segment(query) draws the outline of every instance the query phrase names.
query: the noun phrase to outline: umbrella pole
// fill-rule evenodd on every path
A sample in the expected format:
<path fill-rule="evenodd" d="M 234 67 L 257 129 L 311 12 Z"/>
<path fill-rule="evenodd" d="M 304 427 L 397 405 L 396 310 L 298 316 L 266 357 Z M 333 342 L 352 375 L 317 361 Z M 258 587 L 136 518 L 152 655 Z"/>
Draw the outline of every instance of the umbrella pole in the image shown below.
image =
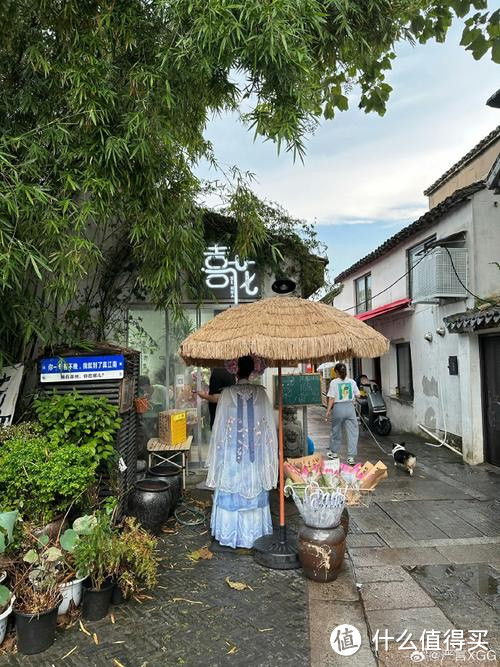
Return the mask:
<path fill-rule="evenodd" d="M 294 569 L 300 567 L 296 542 L 293 536 L 287 536 L 285 521 L 284 471 L 284 447 L 283 414 L 282 371 L 281 364 L 278 364 L 278 410 L 279 414 L 278 433 L 278 448 L 279 470 L 278 476 L 279 486 L 279 526 L 277 531 L 270 535 L 265 535 L 257 540 L 253 546 L 254 561 L 265 567 L 276 569 Z"/>
<path fill-rule="evenodd" d="M 282 380 L 282 369 L 281 364 L 278 367 L 278 398 L 279 414 L 278 437 L 278 442 L 279 446 L 278 450 L 279 454 L 279 536 L 281 542 L 286 542 L 285 509 L 284 482 L 284 442 L 283 419 L 283 403 Z"/>

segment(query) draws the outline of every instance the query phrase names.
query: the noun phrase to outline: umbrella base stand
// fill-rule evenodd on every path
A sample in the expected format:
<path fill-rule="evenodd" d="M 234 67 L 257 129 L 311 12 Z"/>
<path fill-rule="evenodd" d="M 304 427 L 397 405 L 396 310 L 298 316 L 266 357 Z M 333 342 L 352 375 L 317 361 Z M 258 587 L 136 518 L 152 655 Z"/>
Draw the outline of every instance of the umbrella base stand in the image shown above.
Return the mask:
<path fill-rule="evenodd" d="M 285 526 L 280 526 L 273 534 L 263 536 L 256 541 L 253 546 L 253 555 L 255 562 L 265 567 L 272 569 L 279 569 L 283 570 L 300 568 L 300 563 L 298 557 L 298 553 L 295 536 L 287 535 Z"/>

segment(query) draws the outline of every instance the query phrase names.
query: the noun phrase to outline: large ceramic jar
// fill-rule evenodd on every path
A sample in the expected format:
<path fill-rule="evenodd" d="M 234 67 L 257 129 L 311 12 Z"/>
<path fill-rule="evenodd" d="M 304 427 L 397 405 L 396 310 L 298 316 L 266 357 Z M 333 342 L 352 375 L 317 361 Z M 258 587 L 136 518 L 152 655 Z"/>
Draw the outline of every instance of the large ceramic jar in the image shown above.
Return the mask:
<path fill-rule="evenodd" d="M 158 479 L 146 479 L 136 482 L 130 505 L 130 514 L 138 519 L 144 528 L 154 533 L 158 533 L 168 518 L 172 510 L 173 502 L 171 488 L 165 481 Z"/>
<path fill-rule="evenodd" d="M 346 543 L 346 536 L 341 525 L 330 528 L 316 528 L 303 524 L 298 533 L 298 555 L 305 576 L 313 581 L 322 582 L 329 582 L 336 579 L 343 562 Z"/>
<path fill-rule="evenodd" d="M 168 464 L 159 464 L 148 469 L 146 477 L 152 479 L 158 479 L 168 484 L 172 497 L 172 513 L 181 497 L 182 489 L 182 481 L 181 472 L 176 468 Z"/>

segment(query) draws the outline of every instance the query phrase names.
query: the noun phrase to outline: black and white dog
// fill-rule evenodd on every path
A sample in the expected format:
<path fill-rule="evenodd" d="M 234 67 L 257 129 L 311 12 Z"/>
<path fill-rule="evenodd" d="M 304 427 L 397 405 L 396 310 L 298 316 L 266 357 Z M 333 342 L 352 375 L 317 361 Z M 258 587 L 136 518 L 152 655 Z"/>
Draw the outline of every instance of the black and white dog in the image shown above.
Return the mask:
<path fill-rule="evenodd" d="M 400 443 L 393 443 L 392 453 L 394 460 L 394 464 L 403 468 L 412 476 L 415 467 L 417 462 L 416 456 L 410 452 L 406 450 L 404 442 Z"/>

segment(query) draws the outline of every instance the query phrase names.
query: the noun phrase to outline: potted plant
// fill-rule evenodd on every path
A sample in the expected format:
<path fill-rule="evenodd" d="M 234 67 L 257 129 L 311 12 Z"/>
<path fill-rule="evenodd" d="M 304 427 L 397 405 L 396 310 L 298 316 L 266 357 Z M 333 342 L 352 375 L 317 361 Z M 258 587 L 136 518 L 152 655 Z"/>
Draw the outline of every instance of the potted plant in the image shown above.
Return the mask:
<path fill-rule="evenodd" d="M 7 576 L 6 570 L 1 566 L 1 562 L 7 549 L 13 540 L 13 536 L 14 528 L 19 516 L 17 511 L 11 511 L 9 512 L 1 512 L 0 515 L 0 583 L 4 582 Z"/>
<path fill-rule="evenodd" d="M 116 585 L 113 594 L 112 603 L 118 604 L 128 599 L 133 595 L 139 593 L 142 588 L 154 588 L 157 582 L 157 561 L 155 555 L 157 540 L 149 533 L 140 526 L 136 519 L 129 517 L 124 520 L 121 532 L 116 534 L 114 541 L 114 551 L 116 555 L 114 577 Z"/>
<path fill-rule="evenodd" d="M 58 566 L 63 558 L 61 550 L 53 546 L 49 546 L 49 537 L 44 535 L 36 539 L 33 547 L 27 551 L 22 559 L 16 565 L 14 572 L 14 591 L 15 595 L 14 612 L 16 623 L 17 644 L 19 652 L 25 654 L 34 654 L 42 652 L 51 646 L 54 641 L 57 618 L 57 610 L 61 600 L 61 594 L 59 590 L 57 578 Z"/>
<path fill-rule="evenodd" d="M 13 607 L 14 599 L 10 590 L 4 585 L 0 584 L 0 645 L 1 645 L 5 637 L 7 627 L 8 619 Z"/>
<path fill-rule="evenodd" d="M 83 586 L 82 616 L 88 620 L 98 620 L 106 616 L 110 605 L 114 584 L 112 576 L 116 569 L 117 563 L 116 547 L 114 537 L 114 533 L 109 516 L 101 512 L 96 518 L 95 524 L 86 536 L 81 535 L 74 545 L 73 556 L 77 572 L 86 573 L 89 577 L 82 582 Z"/>
<path fill-rule="evenodd" d="M 76 547 L 81 537 L 89 535 L 97 522 L 96 516 L 91 515 L 86 515 L 75 519 L 71 528 L 67 529 L 61 536 L 59 542 L 63 555 L 63 561 L 61 571 L 59 587 L 62 596 L 62 600 L 58 610 L 58 615 L 63 615 L 67 613 L 71 605 L 78 607 L 81 603 L 83 592 L 83 582 L 87 577 L 87 573 L 78 572 L 75 563 L 73 555 Z"/>

